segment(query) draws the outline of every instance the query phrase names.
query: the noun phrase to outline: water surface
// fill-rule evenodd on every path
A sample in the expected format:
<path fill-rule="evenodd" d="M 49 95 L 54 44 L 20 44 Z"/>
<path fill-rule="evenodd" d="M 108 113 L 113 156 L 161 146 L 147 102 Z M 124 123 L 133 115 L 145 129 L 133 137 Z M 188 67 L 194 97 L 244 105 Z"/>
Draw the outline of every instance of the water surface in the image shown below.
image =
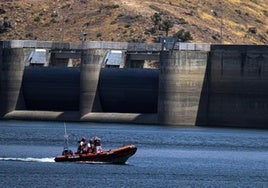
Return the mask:
<path fill-rule="evenodd" d="M 138 148 L 137 153 L 129 159 L 126 165 L 71 163 L 55 163 L 53 158 L 63 150 L 64 123 L 56 122 L 4 121 L 0 121 L 0 187 L 100 187 L 268 187 L 268 130 L 189 127 L 144 126 L 140 125 L 77 123 L 66 123 L 67 131 L 70 136 L 69 147 L 75 152 L 77 141 L 83 136 L 87 138 L 97 135 L 102 139 L 103 150 L 119 147 L 126 144 L 135 144 Z"/>

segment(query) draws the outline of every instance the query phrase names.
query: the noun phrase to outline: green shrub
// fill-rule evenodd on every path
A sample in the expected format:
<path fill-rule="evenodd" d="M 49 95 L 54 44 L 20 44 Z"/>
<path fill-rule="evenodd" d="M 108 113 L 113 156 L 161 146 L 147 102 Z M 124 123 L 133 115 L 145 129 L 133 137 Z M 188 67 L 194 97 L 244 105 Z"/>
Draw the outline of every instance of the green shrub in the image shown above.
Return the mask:
<path fill-rule="evenodd" d="M 263 12 L 266 17 L 268 17 L 268 11 L 266 10 L 263 11 Z"/>
<path fill-rule="evenodd" d="M 186 30 L 183 29 L 179 30 L 176 34 L 175 32 L 174 37 L 178 39 L 179 41 L 184 42 L 191 40 L 193 40 L 193 39 L 189 31 L 184 31 Z"/>
<path fill-rule="evenodd" d="M 51 25 L 49 23 L 45 23 L 45 25 L 44 23 L 42 27 L 49 27 Z"/>
<path fill-rule="evenodd" d="M 115 21 L 114 19 L 110 24 L 112 25 L 117 23 L 116 19 Z"/>
<path fill-rule="evenodd" d="M 52 23 L 58 23 L 58 22 L 55 18 L 51 19 L 50 23 L 51 22 Z"/>
<path fill-rule="evenodd" d="M 34 20 L 35 22 L 39 22 L 40 21 L 40 17 L 35 17 Z"/>
<path fill-rule="evenodd" d="M 121 13 L 116 17 L 119 18 L 124 16 L 125 15 Z"/>
<path fill-rule="evenodd" d="M 163 20 L 162 24 L 161 25 L 161 29 L 166 32 L 166 36 L 168 36 L 168 33 L 170 30 L 174 25 L 173 21 L 169 20 Z"/>
<path fill-rule="evenodd" d="M 24 36 L 27 38 L 33 38 L 34 37 L 33 33 L 28 33 Z"/>
<path fill-rule="evenodd" d="M 159 27 L 159 25 L 162 20 L 161 15 L 158 13 L 154 13 L 153 17 L 152 15 L 151 18 L 151 19 L 154 24 L 155 29 L 158 25 Z"/>
<path fill-rule="evenodd" d="M 124 26 L 126 28 L 130 28 L 131 27 L 131 23 L 130 25 L 129 23 Z"/>
<path fill-rule="evenodd" d="M 96 37 L 99 38 L 102 36 L 102 33 L 98 32 L 100 33 L 97 33 Z"/>

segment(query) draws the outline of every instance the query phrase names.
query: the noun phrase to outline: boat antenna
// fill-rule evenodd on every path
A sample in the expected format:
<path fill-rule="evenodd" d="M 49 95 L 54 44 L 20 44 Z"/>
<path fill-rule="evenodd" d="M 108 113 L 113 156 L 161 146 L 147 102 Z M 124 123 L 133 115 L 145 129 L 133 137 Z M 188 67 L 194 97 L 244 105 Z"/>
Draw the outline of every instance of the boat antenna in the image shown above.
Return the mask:
<path fill-rule="evenodd" d="M 64 138 L 64 150 L 68 150 L 68 147 L 69 143 L 68 145 L 69 135 L 67 133 L 66 125 L 64 121 L 64 127 L 65 131 Z"/>

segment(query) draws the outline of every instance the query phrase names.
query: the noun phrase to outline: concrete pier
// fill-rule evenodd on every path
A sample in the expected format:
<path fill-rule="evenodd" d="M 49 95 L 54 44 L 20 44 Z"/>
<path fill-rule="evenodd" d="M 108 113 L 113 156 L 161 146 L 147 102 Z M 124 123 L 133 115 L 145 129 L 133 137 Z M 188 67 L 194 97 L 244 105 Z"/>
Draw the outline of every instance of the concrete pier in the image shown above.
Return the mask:
<path fill-rule="evenodd" d="M 0 117 L 12 111 L 25 109 L 24 98 L 23 100 L 22 91 L 22 80 L 24 69 L 24 53 L 23 48 L 0 48 L 0 83 Z"/>
<path fill-rule="evenodd" d="M 171 53 L 170 51 L 162 51 L 160 55 L 160 59 L 161 65 L 160 64 L 159 84 L 158 107 L 158 119 L 159 123 L 163 124 L 178 125 L 196 125 L 198 115 L 198 111 L 199 103 L 201 99 L 201 94 L 204 82 L 206 72 L 207 58 L 207 53 L 199 51 L 175 51 Z"/>
<path fill-rule="evenodd" d="M 95 103 L 95 109 L 97 109 L 101 110 L 97 88 L 98 87 L 99 77 L 101 66 L 105 54 L 105 50 L 96 50 L 93 49 L 89 50 L 85 50 L 82 52 L 81 63 L 80 85 L 80 116 L 83 120 L 83 116 L 89 113 L 93 112 L 93 108 Z"/>

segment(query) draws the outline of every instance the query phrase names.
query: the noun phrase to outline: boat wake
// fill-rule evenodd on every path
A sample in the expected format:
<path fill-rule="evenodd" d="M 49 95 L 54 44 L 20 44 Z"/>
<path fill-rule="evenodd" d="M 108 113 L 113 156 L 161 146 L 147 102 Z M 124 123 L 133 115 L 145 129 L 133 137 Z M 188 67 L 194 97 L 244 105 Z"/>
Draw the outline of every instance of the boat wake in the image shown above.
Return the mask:
<path fill-rule="evenodd" d="M 33 158 L 29 157 L 25 158 L 20 158 L 4 157 L 0 157 L 0 161 L 15 161 L 30 162 L 55 162 L 54 159 L 55 158 Z"/>

